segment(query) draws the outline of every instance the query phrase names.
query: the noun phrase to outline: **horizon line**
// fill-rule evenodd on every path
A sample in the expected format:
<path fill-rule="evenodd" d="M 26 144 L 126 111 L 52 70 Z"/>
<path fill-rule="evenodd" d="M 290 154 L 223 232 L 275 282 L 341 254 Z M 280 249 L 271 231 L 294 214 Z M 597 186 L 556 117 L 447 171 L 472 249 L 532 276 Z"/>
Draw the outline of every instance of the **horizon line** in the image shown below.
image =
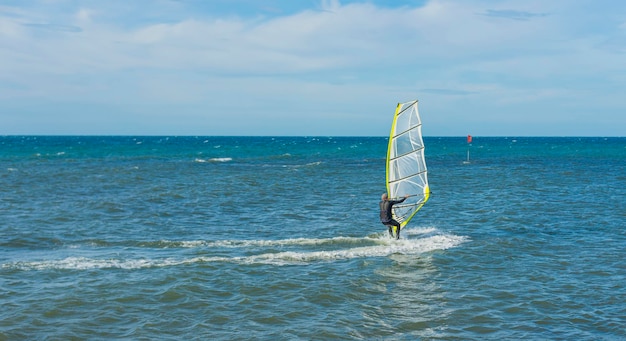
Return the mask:
<path fill-rule="evenodd" d="M 317 138 L 321 137 L 328 138 L 388 138 L 388 135 L 209 135 L 187 134 L 161 135 L 163 134 L 0 134 L 0 137 L 254 137 L 265 138 L 288 137 L 308 137 Z M 584 138 L 624 138 L 626 136 L 612 135 L 475 135 L 469 134 L 474 138 L 522 138 L 526 137 L 547 138 Z M 464 135 L 423 135 L 424 138 L 459 137 L 466 138 L 468 134 Z"/>

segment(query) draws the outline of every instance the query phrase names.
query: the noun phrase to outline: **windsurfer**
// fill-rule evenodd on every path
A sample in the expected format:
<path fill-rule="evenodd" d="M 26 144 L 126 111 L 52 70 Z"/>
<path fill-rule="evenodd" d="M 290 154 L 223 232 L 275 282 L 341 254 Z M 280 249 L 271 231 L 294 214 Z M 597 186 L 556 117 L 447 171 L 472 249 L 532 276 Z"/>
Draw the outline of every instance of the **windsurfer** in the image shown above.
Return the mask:
<path fill-rule="evenodd" d="M 392 214 L 392 209 L 393 205 L 400 203 L 406 200 L 409 196 L 408 194 L 403 198 L 399 200 L 389 200 L 387 193 L 383 193 L 379 204 L 380 210 L 380 217 L 381 223 L 387 226 L 389 234 L 393 239 L 393 227 L 396 227 L 396 239 L 400 239 L 400 223 L 393 219 Z"/>

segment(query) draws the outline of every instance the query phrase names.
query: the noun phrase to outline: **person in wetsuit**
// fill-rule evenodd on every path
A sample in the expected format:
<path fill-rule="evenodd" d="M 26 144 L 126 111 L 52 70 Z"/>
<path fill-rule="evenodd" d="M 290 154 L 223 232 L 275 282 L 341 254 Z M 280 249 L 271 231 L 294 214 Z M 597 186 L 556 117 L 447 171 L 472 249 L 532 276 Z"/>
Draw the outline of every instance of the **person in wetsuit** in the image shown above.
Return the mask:
<path fill-rule="evenodd" d="M 400 223 L 393 219 L 392 214 L 392 208 L 394 204 L 400 203 L 406 200 L 409 195 L 407 195 L 403 198 L 399 200 L 389 200 L 387 193 L 383 193 L 379 204 L 380 210 L 380 217 L 381 223 L 387 226 L 389 234 L 393 239 L 393 231 L 392 229 L 395 225 L 397 232 L 396 239 L 400 239 Z"/>

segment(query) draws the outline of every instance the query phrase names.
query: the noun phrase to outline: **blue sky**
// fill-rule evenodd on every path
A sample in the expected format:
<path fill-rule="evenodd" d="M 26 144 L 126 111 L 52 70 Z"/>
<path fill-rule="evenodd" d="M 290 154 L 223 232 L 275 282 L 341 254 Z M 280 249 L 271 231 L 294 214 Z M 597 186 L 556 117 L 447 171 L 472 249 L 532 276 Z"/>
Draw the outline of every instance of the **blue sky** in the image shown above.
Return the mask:
<path fill-rule="evenodd" d="M 321 0 L 81 0 L 0 0 L 0 134 L 121 135 L 312 135 L 387 136 L 395 104 L 419 98 L 425 136 L 626 136 L 626 1 L 515 0 L 349 1 Z"/>

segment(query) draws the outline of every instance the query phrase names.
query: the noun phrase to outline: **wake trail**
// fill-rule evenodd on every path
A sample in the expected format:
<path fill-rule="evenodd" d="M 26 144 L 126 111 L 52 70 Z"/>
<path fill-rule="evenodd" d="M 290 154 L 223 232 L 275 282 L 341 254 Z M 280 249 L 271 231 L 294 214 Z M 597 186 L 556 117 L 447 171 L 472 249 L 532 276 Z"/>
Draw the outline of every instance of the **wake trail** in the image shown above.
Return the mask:
<path fill-rule="evenodd" d="M 304 250 L 294 250 L 277 252 L 268 250 L 261 250 L 261 253 L 249 255 L 201 256 L 182 258 L 171 257 L 163 258 L 149 258 L 133 259 L 131 254 L 119 253 L 117 258 L 67 257 L 62 259 L 9 262 L 0 265 L 0 270 L 50 270 L 123 269 L 132 270 L 159 267 L 166 267 L 207 263 L 227 263 L 247 265 L 251 264 L 286 265 L 304 265 L 316 262 L 331 262 L 357 258 L 378 257 L 385 257 L 396 254 L 409 255 L 417 255 L 438 250 L 444 250 L 455 247 L 468 240 L 468 237 L 445 234 L 438 234 L 421 238 L 392 240 L 382 234 L 372 237 L 341 237 L 314 239 L 300 238 L 280 240 L 252 240 L 248 241 L 232 240 L 209 242 L 182 242 L 191 244 L 185 247 L 247 247 L 251 246 L 262 247 L 291 246 L 333 246 L 333 249 L 308 251 Z M 437 231 L 413 230 L 406 235 L 425 234 Z"/>

